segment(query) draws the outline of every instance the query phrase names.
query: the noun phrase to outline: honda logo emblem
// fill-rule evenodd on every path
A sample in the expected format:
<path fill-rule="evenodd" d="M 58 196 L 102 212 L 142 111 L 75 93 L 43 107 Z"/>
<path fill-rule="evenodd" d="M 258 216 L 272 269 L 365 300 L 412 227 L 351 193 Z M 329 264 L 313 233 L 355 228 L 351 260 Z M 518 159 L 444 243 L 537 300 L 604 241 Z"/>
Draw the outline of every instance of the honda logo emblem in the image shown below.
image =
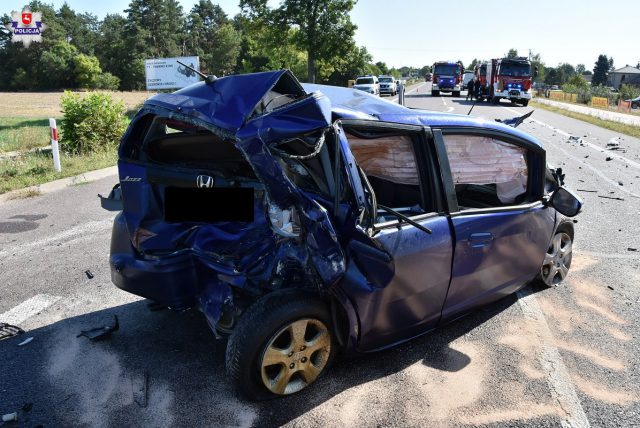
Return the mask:
<path fill-rule="evenodd" d="M 199 188 L 213 188 L 214 184 L 214 178 L 210 176 L 204 175 L 199 175 L 196 180 L 198 189 Z"/>

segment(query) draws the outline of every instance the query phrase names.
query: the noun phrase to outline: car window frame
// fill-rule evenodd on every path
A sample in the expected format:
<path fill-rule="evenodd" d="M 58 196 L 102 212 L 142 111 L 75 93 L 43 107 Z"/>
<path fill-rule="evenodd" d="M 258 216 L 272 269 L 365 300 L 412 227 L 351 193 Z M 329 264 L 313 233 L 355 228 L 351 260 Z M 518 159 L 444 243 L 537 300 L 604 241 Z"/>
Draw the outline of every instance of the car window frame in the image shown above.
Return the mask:
<path fill-rule="evenodd" d="M 351 129 L 358 129 L 376 131 L 387 131 L 389 135 L 410 135 L 420 181 L 420 192 L 424 204 L 428 205 L 432 211 L 408 217 L 414 221 L 422 221 L 429 218 L 444 215 L 448 210 L 448 205 L 444 195 L 443 184 L 440 168 L 439 156 L 437 151 L 432 132 L 430 127 L 420 125 L 402 124 L 391 122 L 356 119 L 343 119 L 339 121 L 342 131 L 346 133 Z M 380 223 L 373 222 L 373 232 L 389 228 L 398 228 L 409 224 L 398 219 Z"/>
<path fill-rule="evenodd" d="M 451 215 L 471 215 L 529 209 L 543 204 L 544 188 L 544 177 L 546 161 L 546 151 L 540 146 L 515 135 L 493 129 L 470 127 L 443 127 L 433 127 L 434 139 L 444 177 L 444 186 L 449 206 Z M 523 203 L 498 207 L 482 208 L 468 208 L 461 210 L 459 206 L 447 151 L 446 150 L 445 136 L 453 134 L 460 135 L 471 135 L 496 139 L 502 142 L 520 147 L 526 150 L 528 175 L 527 180 L 527 192 L 532 200 Z"/>

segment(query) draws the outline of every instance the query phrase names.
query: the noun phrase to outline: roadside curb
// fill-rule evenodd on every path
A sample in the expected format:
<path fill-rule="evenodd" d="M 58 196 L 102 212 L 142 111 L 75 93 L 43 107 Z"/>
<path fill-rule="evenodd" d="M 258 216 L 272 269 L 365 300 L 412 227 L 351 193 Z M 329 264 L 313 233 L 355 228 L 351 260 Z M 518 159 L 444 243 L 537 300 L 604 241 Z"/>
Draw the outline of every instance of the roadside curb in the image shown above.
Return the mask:
<path fill-rule="evenodd" d="M 640 116 L 629 115 L 627 114 L 603 110 L 591 108 L 586 106 L 581 106 L 548 100 L 543 98 L 536 97 L 532 101 L 566 110 L 587 115 L 601 119 L 633 126 L 640 126 Z"/>
<path fill-rule="evenodd" d="M 0 203 L 19 198 L 21 194 L 32 191 L 41 194 L 51 193 L 65 188 L 71 186 L 87 182 L 95 181 L 104 178 L 117 175 L 117 166 L 113 166 L 102 169 L 87 172 L 82 174 L 32 186 L 25 188 L 14 190 L 0 195 Z"/>

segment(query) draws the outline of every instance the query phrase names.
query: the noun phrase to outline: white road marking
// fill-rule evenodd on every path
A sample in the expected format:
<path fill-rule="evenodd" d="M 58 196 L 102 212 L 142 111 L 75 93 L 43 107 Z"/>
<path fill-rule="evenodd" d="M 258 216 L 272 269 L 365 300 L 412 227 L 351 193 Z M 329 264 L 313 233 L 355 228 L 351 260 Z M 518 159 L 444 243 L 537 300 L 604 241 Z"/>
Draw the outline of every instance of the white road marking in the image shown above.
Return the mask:
<path fill-rule="evenodd" d="M 111 228 L 114 220 L 108 220 L 92 221 L 78 225 L 52 236 L 42 239 L 5 248 L 0 253 L 0 258 L 12 255 L 20 255 L 34 252 L 34 250 L 41 249 L 52 244 L 62 242 L 67 242 L 81 237 L 86 234 L 98 232 Z"/>
<path fill-rule="evenodd" d="M 447 105 L 445 98 L 441 95 L 440 97 L 442 101 L 444 106 L 446 107 Z"/>
<path fill-rule="evenodd" d="M 569 428 L 589 428 L 590 424 L 579 399 L 559 351 L 553 344 L 553 337 L 545 317 L 530 289 L 526 288 L 517 292 L 518 302 L 526 318 L 534 322 L 541 341 L 541 351 L 537 357 L 546 375 L 546 380 L 553 398 L 559 403 L 565 414 L 561 422 L 561 426 Z"/>
<path fill-rule="evenodd" d="M 604 148 L 595 144 L 591 143 L 583 139 L 582 140 L 585 145 L 600 152 L 606 151 L 610 157 L 619 159 L 636 168 L 640 169 L 640 164 L 619 154 L 612 151 L 608 151 Z M 553 130 L 562 135 L 568 137 L 572 135 L 558 128 L 535 119 L 530 119 L 534 122 L 538 124 L 546 127 Z M 518 115 L 522 113 L 509 108 L 504 108 Z M 617 138 L 613 138 L 613 140 Z"/>
<path fill-rule="evenodd" d="M 452 112 L 454 109 L 454 107 L 448 107 L 446 111 L 448 113 Z"/>
<path fill-rule="evenodd" d="M 14 325 L 18 325 L 50 306 L 60 299 L 60 297 L 43 294 L 38 294 L 6 312 L 0 315 L 0 322 L 2 322 Z"/>

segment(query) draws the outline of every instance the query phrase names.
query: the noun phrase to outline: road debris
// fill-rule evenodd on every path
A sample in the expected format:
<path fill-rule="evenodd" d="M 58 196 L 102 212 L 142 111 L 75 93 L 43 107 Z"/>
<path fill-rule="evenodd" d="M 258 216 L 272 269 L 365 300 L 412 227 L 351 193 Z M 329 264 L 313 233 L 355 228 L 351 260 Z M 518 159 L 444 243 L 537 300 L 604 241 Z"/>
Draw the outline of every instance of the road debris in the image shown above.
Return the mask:
<path fill-rule="evenodd" d="M 604 160 L 609 161 L 613 160 L 613 158 L 609 156 Z"/>
<path fill-rule="evenodd" d="M 628 246 L 627 251 L 631 251 L 634 252 L 638 251 L 638 249 L 633 247 L 629 247 Z"/>
<path fill-rule="evenodd" d="M 623 182 L 622 181 L 618 181 L 618 184 L 621 186 L 623 186 Z"/>
<path fill-rule="evenodd" d="M 19 413 L 16 412 L 12 413 L 6 414 L 2 416 L 2 421 L 5 422 L 17 421 L 18 419 L 18 414 Z"/>
<path fill-rule="evenodd" d="M 117 315 L 114 315 L 114 324 L 96 328 L 80 332 L 76 337 L 84 336 L 88 338 L 93 341 L 96 341 L 104 339 L 111 335 L 115 331 L 119 330 L 119 323 Z"/>
<path fill-rule="evenodd" d="M 624 201 L 624 198 L 618 197 L 612 197 L 608 196 L 598 195 L 599 198 L 604 198 L 608 199 Z"/>
<path fill-rule="evenodd" d="M 582 140 L 579 136 L 575 136 L 571 135 L 567 141 L 567 143 L 577 143 L 582 144 Z"/>
<path fill-rule="evenodd" d="M 609 290 L 613 290 L 615 289 L 611 286 L 607 286 L 607 288 L 611 289 Z"/>
<path fill-rule="evenodd" d="M 142 408 L 147 407 L 148 399 L 148 385 L 149 375 L 147 369 L 141 373 L 137 375 L 132 375 L 131 377 L 132 395 L 134 402 L 138 404 Z"/>
<path fill-rule="evenodd" d="M 19 334 L 23 334 L 24 332 L 21 328 L 5 323 L 0 323 L 0 340 L 2 340 L 19 335 Z"/>
<path fill-rule="evenodd" d="M 18 346 L 23 346 L 31 342 L 34 338 L 35 337 L 29 337 L 25 339 L 25 340 L 18 344 Z"/>
<path fill-rule="evenodd" d="M 94 275 L 90 270 L 86 270 L 85 272 L 85 276 L 86 275 L 88 279 L 93 279 L 94 277 Z"/>
<path fill-rule="evenodd" d="M 595 190 L 581 189 L 577 189 L 577 191 L 586 192 L 592 193 L 596 193 L 599 191 Z"/>

